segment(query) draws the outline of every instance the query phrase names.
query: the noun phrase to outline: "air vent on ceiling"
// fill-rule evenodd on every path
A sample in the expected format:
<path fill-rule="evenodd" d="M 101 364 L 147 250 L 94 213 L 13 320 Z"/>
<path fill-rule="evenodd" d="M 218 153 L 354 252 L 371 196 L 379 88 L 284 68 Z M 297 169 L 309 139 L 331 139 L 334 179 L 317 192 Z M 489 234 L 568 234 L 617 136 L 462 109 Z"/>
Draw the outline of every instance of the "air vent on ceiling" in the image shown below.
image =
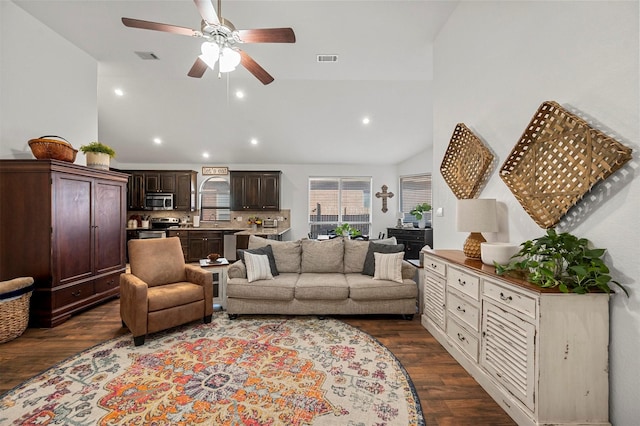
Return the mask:
<path fill-rule="evenodd" d="M 147 52 L 135 51 L 135 54 L 139 56 L 141 59 L 146 60 L 159 60 L 158 56 L 155 53 L 151 52 Z"/>
<path fill-rule="evenodd" d="M 323 54 L 319 54 L 318 56 L 317 54 L 317 62 L 320 63 L 326 63 L 337 62 L 338 58 L 338 55 Z"/>

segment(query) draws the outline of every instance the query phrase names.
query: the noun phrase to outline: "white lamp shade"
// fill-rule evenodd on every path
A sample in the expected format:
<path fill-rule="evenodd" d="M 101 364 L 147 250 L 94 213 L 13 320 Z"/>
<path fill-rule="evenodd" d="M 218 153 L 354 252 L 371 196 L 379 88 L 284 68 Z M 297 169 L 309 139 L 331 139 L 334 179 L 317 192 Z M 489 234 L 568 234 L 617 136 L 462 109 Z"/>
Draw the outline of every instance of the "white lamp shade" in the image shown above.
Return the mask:
<path fill-rule="evenodd" d="M 224 47 L 221 52 L 219 63 L 219 71 L 223 73 L 229 72 L 234 70 L 239 65 L 241 61 L 241 57 L 240 53 L 235 50 L 228 47 Z"/>
<path fill-rule="evenodd" d="M 213 69 L 219 57 L 220 51 L 218 44 L 213 42 L 204 42 L 201 46 L 201 50 L 202 54 L 198 57 L 205 62 L 209 68 Z"/>
<path fill-rule="evenodd" d="M 464 232 L 498 232 L 496 199 L 458 199 L 456 209 L 456 225 L 457 231 Z"/>

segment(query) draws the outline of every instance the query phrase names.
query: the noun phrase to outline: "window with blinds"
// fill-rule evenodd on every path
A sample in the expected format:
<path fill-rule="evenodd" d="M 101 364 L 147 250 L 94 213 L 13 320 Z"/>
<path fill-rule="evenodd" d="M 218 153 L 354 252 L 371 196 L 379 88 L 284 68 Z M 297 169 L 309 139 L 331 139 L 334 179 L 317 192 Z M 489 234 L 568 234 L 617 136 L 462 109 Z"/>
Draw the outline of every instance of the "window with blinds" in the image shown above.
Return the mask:
<path fill-rule="evenodd" d="M 222 177 L 216 176 L 209 178 L 202 183 L 200 191 L 200 216 L 202 221 L 230 221 L 230 189 L 228 177 Z"/>
<path fill-rule="evenodd" d="M 371 187 L 372 183 L 370 177 L 318 177 L 309 179 L 309 214 L 310 236 L 315 239 L 318 235 L 324 235 L 332 233 L 338 225 L 346 223 L 360 230 L 363 235 L 369 235 L 372 215 L 371 206 Z"/>
<path fill-rule="evenodd" d="M 432 204 L 431 177 L 431 173 L 400 177 L 400 209 L 404 216 L 403 219 L 404 223 L 417 223 L 416 218 L 409 213 L 416 205 L 424 203 Z M 431 216 L 432 210 L 424 216 L 429 225 L 431 222 Z"/>

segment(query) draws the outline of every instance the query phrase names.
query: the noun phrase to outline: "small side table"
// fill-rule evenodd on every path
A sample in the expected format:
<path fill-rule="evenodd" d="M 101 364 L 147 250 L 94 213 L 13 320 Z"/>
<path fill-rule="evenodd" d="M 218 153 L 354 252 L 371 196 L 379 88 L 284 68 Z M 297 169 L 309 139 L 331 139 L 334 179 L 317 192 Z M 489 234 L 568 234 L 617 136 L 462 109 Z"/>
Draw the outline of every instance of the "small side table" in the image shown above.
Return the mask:
<path fill-rule="evenodd" d="M 229 262 L 223 263 L 206 263 L 206 259 L 200 261 L 200 266 L 213 274 L 217 275 L 218 289 L 218 296 L 213 298 L 214 310 L 215 310 L 216 305 L 220 307 L 220 310 L 226 310 L 226 295 L 227 275 L 227 271 L 229 266 Z M 215 276 L 213 282 L 216 282 Z"/>

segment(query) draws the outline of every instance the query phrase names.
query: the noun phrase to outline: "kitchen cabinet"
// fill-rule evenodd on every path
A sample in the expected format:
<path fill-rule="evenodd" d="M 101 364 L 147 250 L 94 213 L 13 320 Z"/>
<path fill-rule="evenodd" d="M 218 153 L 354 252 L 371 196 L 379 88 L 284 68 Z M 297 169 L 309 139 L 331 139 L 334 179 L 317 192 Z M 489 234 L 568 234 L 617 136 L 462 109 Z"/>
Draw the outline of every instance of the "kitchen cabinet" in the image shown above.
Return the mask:
<path fill-rule="evenodd" d="M 480 261 L 466 258 L 461 251 L 453 250 L 423 250 L 424 310 L 421 319 L 423 325 L 480 384 L 519 425 L 569 424 L 600 425 L 608 424 L 608 389 L 609 295 L 604 293 L 565 294 L 553 289 L 543 289 L 521 280 L 496 275 L 494 266 L 485 265 Z"/>
<path fill-rule="evenodd" d="M 423 229 L 417 228 L 387 228 L 387 237 L 395 237 L 398 243 L 404 245 L 405 259 L 419 259 L 419 254 L 422 248 L 427 245 L 431 248 L 433 248 L 433 228 L 427 228 Z"/>
<path fill-rule="evenodd" d="M 152 193 L 150 192 L 170 193 L 174 193 L 176 190 L 176 176 L 174 172 L 145 172 L 145 192 Z"/>
<path fill-rule="evenodd" d="M 127 206 L 129 210 L 145 210 L 145 195 L 148 193 L 174 193 L 174 209 L 182 211 L 195 211 L 197 208 L 197 172 L 189 170 L 163 171 L 150 170 L 127 170 L 123 173 L 128 173 L 130 176 L 127 187 Z"/>
<path fill-rule="evenodd" d="M 186 262 L 196 262 L 207 257 L 208 254 L 215 253 L 222 255 L 224 251 L 223 242 L 223 231 L 198 230 L 186 229 L 168 230 L 168 237 L 179 237 Z"/>
<path fill-rule="evenodd" d="M 22 276 L 33 276 L 35 287 L 31 300 L 31 325 L 49 327 L 58 325 L 77 312 L 119 294 L 119 276 L 125 269 L 126 188 L 128 176 L 122 173 L 98 170 L 55 160 L 0 160 L 0 215 L 3 219 L 0 223 L 0 281 Z"/>
<path fill-rule="evenodd" d="M 145 200 L 145 176 L 143 172 L 137 172 L 131 172 L 128 182 L 127 189 L 127 205 L 129 210 L 144 210 Z"/>
<path fill-rule="evenodd" d="M 255 211 L 278 211 L 280 208 L 280 171 L 230 171 L 231 210 L 236 211 L 248 210 Z"/>
<path fill-rule="evenodd" d="M 176 185 L 174 201 L 174 207 L 176 210 L 189 211 L 195 211 L 197 208 L 196 192 L 197 194 L 197 172 L 193 171 L 187 171 L 183 172 L 176 172 L 175 175 Z"/>

